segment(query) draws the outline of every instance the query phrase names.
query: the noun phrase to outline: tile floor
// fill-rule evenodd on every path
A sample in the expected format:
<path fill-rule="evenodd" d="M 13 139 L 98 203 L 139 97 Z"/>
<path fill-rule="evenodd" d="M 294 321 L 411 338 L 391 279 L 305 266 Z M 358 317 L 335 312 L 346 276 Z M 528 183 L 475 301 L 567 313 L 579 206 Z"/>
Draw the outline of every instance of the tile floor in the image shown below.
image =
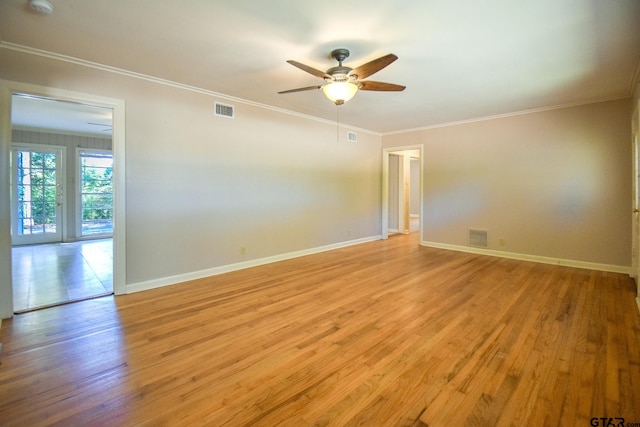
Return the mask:
<path fill-rule="evenodd" d="M 19 312 L 112 293 L 113 289 L 112 282 L 113 259 L 112 238 L 67 243 L 21 246 L 12 247 L 12 262 L 14 305 L 14 311 Z"/>

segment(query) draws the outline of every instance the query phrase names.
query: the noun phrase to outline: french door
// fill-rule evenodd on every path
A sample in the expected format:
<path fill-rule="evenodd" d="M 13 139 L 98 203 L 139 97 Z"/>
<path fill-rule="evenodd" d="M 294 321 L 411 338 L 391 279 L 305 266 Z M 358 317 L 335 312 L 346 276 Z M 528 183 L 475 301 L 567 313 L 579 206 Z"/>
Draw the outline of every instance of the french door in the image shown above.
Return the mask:
<path fill-rule="evenodd" d="M 12 222 L 12 244 L 17 245 L 58 242 L 62 241 L 62 227 L 65 177 L 64 170 L 64 163 L 65 147 L 27 144 L 13 144 L 12 149 Z"/>
<path fill-rule="evenodd" d="M 78 159 L 79 169 L 78 180 L 79 184 L 78 222 L 79 226 L 77 232 L 77 236 L 89 237 L 111 236 L 113 232 L 113 156 L 111 151 L 92 149 L 78 149 Z"/>

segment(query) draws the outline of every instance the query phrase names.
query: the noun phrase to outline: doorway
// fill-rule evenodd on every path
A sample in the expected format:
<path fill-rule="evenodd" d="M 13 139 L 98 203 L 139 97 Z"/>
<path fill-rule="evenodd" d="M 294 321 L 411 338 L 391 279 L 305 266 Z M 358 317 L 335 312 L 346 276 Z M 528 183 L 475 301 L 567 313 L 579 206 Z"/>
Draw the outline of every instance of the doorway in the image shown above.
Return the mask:
<path fill-rule="evenodd" d="M 112 109 L 103 107 L 18 93 L 12 93 L 12 143 L 11 147 L 12 215 L 12 278 L 14 311 L 17 313 L 113 293 L 112 279 L 113 263 L 111 234 L 113 217 L 112 190 L 112 160 L 111 149 Z M 102 242 L 85 242 L 91 238 L 101 238 Z"/>
<path fill-rule="evenodd" d="M 12 198 L 11 202 L 12 220 L 12 245 L 19 245 L 58 242 L 62 241 L 62 217 L 63 191 L 65 178 L 64 169 L 64 161 L 65 147 L 57 146 L 14 144 L 11 151 L 12 177 Z"/>
<path fill-rule="evenodd" d="M 383 195 L 382 218 L 382 238 L 387 239 L 389 235 L 408 234 L 418 231 L 421 240 L 421 222 L 423 201 L 422 196 L 422 145 L 414 146 L 383 149 Z"/>
<path fill-rule="evenodd" d="M 632 264 L 631 275 L 634 279 L 636 283 L 636 302 L 640 311 L 640 100 L 639 100 L 632 115 L 632 155 L 633 161 L 632 165 L 633 173 L 633 195 L 632 202 L 633 210 L 632 233 Z"/>
<path fill-rule="evenodd" d="M 89 270 L 102 280 L 109 280 L 111 285 L 108 293 L 126 294 L 124 168 L 124 101 L 120 100 L 14 82 L 0 81 L 0 104 L 9 114 L 0 116 L 0 156 L 3 172 L 0 176 L 0 200 L 6 220 L 0 221 L 0 252 L 7 255 L 2 262 L 2 272 L 0 276 L 0 318 L 10 317 L 16 311 L 22 311 L 15 305 L 14 279 L 26 271 L 24 263 L 14 263 L 13 249 L 23 249 L 48 251 L 48 256 L 63 249 L 67 257 L 64 263 L 58 255 L 53 264 L 71 266 L 67 261 L 83 259 L 89 267 L 68 269 L 80 273 L 64 282 L 88 285 L 91 281 L 86 274 Z M 67 123 L 68 118 L 56 112 L 43 116 L 43 125 L 35 127 L 25 126 L 14 103 L 14 96 L 41 100 L 57 105 L 66 105 L 75 108 L 89 108 L 95 113 L 108 111 L 110 121 L 106 123 L 95 120 L 84 120 L 85 131 L 74 133 L 71 146 L 60 142 L 68 132 L 63 129 L 46 127 L 46 123 L 55 123 L 55 127 Z M 83 210 L 77 206 L 83 194 L 103 202 L 105 197 L 77 188 L 77 180 L 70 178 L 69 170 L 79 168 L 76 158 L 84 157 L 101 157 L 105 150 L 112 151 L 113 160 L 111 184 L 112 188 L 110 213 L 104 205 L 84 204 L 84 212 L 93 217 L 89 222 L 84 221 L 86 235 L 82 236 Z M 43 154 L 40 145 L 52 146 L 59 145 L 64 147 L 60 157 L 65 176 L 52 172 L 54 158 L 50 155 L 46 164 L 37 171 L 40 160 L 37 154 L 35 163 L 29 163 L 28 172 L 33 176 L 47 175 L 47 184 L 31 192 L 30 199 L 21 199 L 23 210 L 17 204 L 9 209 L 14 194 L 18 194 L 18 178 L 10 171 L 16 163 L 18 154 L 25 143 L 33 146 L 21 152 Z M 54 221 L 56 233 L 60 232 L 62 236 L 56 236 L 57 243 L 49 243 L 18 240 L 14 247 L 13 236 L 19 226 L 31 233 L 21 233 L 41 236 L 54 229 Z M 78 150 L 78 138 L 91 137 L 85 130 L 90 128 L 93 134 L 102 132 L 100 140 L 109 139 L 109 146 L 89 147 L 94 153 Z M 49 197 L 54 187 L 50 186 L 55 177 L 56 213 L 52 213 L 48 198 L 38 206 L 33 196 L 45 191 Z M 31 265 L 45 263 L 44 251 L 25 263 Z M 110 233 L 105 236 L 105 216 L 111 216 Z M 25 141 L 23 137 L 28 133 L 41 139 Z M 93 173 L 100 168 L 107 170 L 93 161 Z M 32 161 L 33 155 L 24 155 L 24 160 Z M 89 226 L 99 234 L 89 235 Z M 102 191 L 104 186 L 98 184 L 96 192 Z M 100 259 L 100 267 L 96 267 L 95 259 Z M 30 184 L 28 180 L 21 183 L 24 187 Z M 105 259 L 109 267 L 107 272 L 104 268 Z M 50 245 L 59 245 L 54 252 Z M 71 251 L 72 245 L 78 248 L 75 252 Z M 112 133 L 110 138 L 105 137 L 105 133 Z M 32 113 L 25 116 L 35 117 Z M 71 296 L 68 300 L 78 299 Z M 18 219 L 24 219 L 22 225 Z"/>

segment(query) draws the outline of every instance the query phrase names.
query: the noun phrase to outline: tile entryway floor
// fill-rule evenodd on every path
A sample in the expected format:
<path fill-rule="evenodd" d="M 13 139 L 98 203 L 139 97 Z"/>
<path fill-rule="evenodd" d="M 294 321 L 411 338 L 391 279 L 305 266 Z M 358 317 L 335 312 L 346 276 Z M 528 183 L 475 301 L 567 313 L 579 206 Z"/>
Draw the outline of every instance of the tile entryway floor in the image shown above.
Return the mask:
<path fill-rule="evenodd" d="M 113 250 L 112 238 L 66 243 L 20 246 L 12 247 L 12 266 L 14 311 L 19 312 L 112 293 Z"/>

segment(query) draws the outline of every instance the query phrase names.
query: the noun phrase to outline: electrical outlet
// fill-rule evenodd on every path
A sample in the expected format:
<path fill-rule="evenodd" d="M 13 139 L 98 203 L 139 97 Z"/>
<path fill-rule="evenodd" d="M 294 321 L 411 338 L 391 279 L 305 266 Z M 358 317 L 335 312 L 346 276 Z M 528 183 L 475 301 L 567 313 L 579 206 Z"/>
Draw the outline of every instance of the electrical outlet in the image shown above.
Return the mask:
<path fill-rule="evenodd" d="M 501 238 L 498 240 L 499 246 L 505 246 L 505 242 L 504 238 Z"/>
<path fill-rule="evenodd" d="M 240 249 L 240 251 L 241 255 L 245 255 L 246 253 L 246 248 L 245 246 L 241 246 Z"/>

